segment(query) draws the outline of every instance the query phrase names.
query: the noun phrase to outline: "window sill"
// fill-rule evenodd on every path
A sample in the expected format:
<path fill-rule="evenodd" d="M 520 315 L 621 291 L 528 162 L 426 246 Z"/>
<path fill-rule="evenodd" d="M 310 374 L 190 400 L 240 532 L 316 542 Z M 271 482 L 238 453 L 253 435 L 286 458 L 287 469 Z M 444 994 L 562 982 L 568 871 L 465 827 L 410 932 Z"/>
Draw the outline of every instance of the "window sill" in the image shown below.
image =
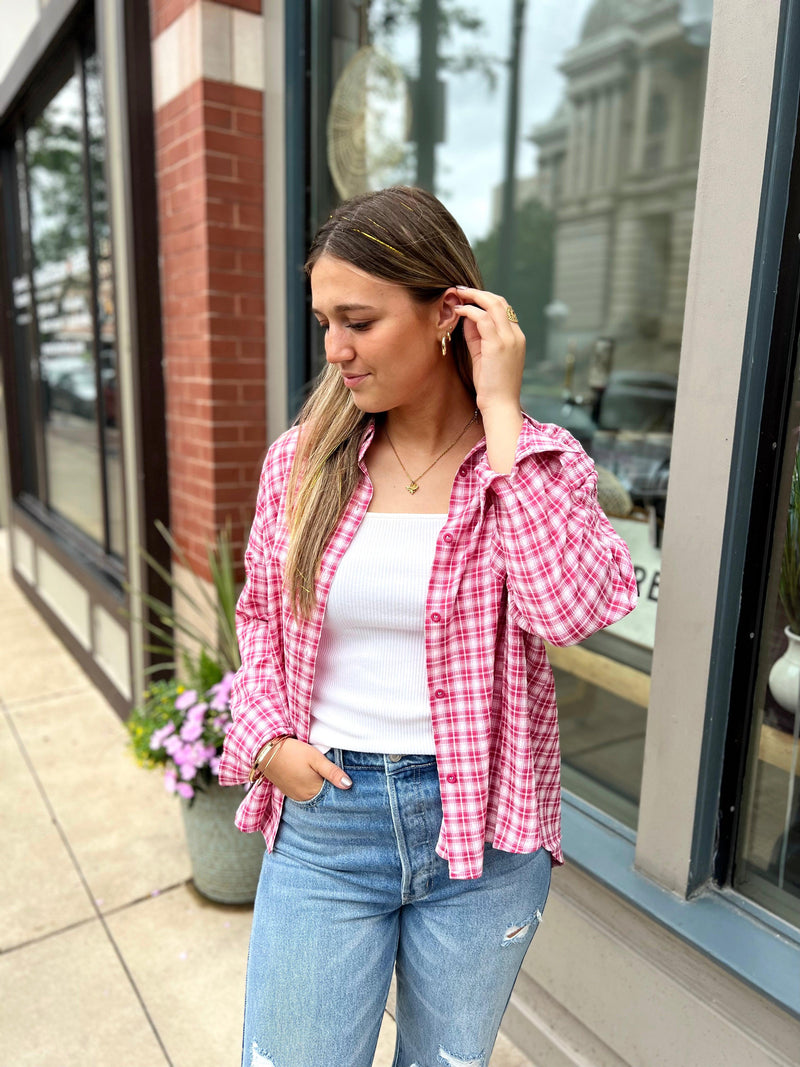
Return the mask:
<path fill-rule="evenodd" d="M 125 579 L 124 563 L 116 557 L 107 554 L 81 531 L 42 504 L 38 499 L 27 493 L 23 493 L 12 503 L 12 520 L 18 522 L 39 543 L 45 537 L 48 549 L 70 573 L 82 580 L 90 574 L 97 585 L 118 605 L 123 601 L 123 583 Z"/>
<path fill-rule="evenodd" d="M 634 868 L 635 836 L 577 797 L 564 793 L 563 798 L 562 821 L 564 851 L 569 860 L 654 920 L 786 1010 L 800 1017 L 800 987 L 796 978 L 800 972 L 800 931 L 732 891 L 712 888 L 688 900 L 684 900 L 648 879 Z"/>

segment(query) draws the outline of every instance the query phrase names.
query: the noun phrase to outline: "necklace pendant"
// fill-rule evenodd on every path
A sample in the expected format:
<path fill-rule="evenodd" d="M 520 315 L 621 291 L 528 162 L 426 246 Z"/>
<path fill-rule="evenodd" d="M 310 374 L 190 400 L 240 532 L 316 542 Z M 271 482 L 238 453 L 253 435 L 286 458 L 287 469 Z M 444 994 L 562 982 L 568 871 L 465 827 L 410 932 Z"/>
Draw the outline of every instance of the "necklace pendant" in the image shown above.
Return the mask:
<path fill-rule="evenodd" d="M 410 495 L 414 495 L 418 491 L 419 487 L 416 482 L 411 482 L 406 488 Z"/>

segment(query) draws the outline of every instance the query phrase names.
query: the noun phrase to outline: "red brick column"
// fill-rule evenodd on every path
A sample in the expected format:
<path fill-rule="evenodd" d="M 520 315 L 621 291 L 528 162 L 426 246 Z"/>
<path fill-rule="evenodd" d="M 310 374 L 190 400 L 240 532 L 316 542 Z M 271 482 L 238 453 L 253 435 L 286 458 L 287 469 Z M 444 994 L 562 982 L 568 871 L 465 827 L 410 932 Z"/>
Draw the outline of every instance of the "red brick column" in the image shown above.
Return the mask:
<path fill-rule="evenodd" d="M 263 92 L 221 81 L 199 79 L 157 109 L 155 117 L 159 211 L 168 458 L 172 531 L 197 573 L 208 577 L 206 547 L 226 520 L 231 520 L 235 553 L 241 559 L 243 540 L 252 518 L 258 474 L 266 443 L 264 261 Z M 182 0 L 152 0 L 154 36 L 192 5 Z M 231 7 L 260 11 L 260 0 L 240 0 Z"/>
<path fill-rule="evenodd" d="M 150 8 L 151 14 L 151 36 L 156 37 L 173 22 L 188 8 L 194 5 L 198 0 L 151 0 Z M 261 0 L 217 0 L 222 4 L 259 15 L 262 10 Z"/>

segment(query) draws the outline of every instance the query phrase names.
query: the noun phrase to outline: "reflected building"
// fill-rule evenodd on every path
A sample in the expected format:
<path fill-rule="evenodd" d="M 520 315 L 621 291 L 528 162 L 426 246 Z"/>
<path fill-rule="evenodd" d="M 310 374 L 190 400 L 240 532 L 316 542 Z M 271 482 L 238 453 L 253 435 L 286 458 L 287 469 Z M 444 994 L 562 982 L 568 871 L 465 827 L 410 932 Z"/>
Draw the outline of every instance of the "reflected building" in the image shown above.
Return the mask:
<path fill-rule="evenodd" d="M 708 51 L 681 19 L 681 5 L 642 0 L 597 0 L 587 13 L 578 44 L 566 53 L 560 68 L 566 79 L 565 95 L 550 120 L 534 129 L 530 137 L 538 152 L 538 196 L 557 215 L 553 300 L 563 311 L 551 328 L 547 349 L 548 359 L 562 360 L 569 339 L 578 355 L 578 379 L 598 335 L 615 339 L 614 366 L 677 374 L 692 231 Z"/>

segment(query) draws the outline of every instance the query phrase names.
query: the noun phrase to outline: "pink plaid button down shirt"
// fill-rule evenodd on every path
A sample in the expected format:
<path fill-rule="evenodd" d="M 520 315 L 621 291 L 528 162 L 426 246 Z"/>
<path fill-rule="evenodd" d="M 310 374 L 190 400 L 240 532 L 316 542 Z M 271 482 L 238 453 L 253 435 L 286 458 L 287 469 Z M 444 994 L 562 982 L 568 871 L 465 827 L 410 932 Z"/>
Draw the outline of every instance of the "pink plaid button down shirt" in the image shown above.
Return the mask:
<path fill-rule="evenodd" d="M 466 456 L 454 481 L 448 515 L 438 538 L 427 597 L 425 640 L 429 694 L 443 811 L 437 854 L 448 861 L 451 877 L 466 879 L 481 876 L 485 842 L 508 852 L 532 852 L 544 844 L 557 864 L 563 862 L 560 835 L 560 759 L 554 683 L 543 642 L 561 646 L 578 642 L 630 612 L 636 604 L 636 583 L 629 552 L 597 505 L 595 470 L 589 457 L 565 430 L 525 418 L 511 474 L 499 475 L 489 465 L 483 440 Z M 242 665 L 231 690 L 234 723 L 227 736 L 218 775 L 223 786 L 246 782 L 258 749 L 271 737 L 288 732 L 308 741 L 315 665 L 327 597 L 336 568 L 366 513 L 373 491 L 363 459 L 375 429 L 369 426 L 359 452 L 362 477 L 323 554 L 317 588 L 318 605 L 309 620 L 295 620 L 281 576 L 289 542 L 282 504 L 299 431 L 292 429 L 271 446 L 263 466 L 257 508 L 245 557 L 247 580 L 236 610 Z M 262 831 L 271 850 L 280 820 L 284 795 L 264 779 L 249 790 L 235 818 L 241 831 Z"/>

